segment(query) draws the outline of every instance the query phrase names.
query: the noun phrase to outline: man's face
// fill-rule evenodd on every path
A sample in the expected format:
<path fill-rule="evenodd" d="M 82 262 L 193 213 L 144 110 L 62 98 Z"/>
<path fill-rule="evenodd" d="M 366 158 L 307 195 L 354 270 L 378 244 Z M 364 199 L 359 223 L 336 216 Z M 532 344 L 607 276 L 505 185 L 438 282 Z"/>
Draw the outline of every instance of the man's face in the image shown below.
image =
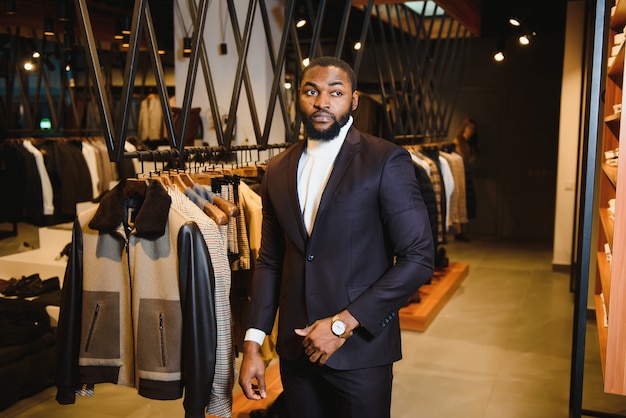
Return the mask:
<path fill-rule="evenodd" d="M 340 130 L 347 122 L 352 112 L 358 106 L 358 93 L 352 91 L 349 75 L 339 68 L 334 66 L 324 67 L 318 66 L 310 69 L 306 72 L 300 86 L 299 97 L 299 106 L 307 137 L 312 139 L 329 140 L 337 136 Z"/>

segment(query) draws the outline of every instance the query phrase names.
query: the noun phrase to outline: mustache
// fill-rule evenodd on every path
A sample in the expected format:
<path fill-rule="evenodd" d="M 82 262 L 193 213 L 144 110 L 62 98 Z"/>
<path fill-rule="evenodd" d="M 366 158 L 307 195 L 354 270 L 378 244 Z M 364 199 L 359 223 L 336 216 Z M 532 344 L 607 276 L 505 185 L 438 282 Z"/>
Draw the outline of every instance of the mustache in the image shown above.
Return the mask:
<path fill-rule="evenodd" d="M 336 119 L 335 115 L 331 113 L 324 110 L 320 110 L 311 114 L 310 117 L 322 116 L 328 116 L 336 120 Z"/>

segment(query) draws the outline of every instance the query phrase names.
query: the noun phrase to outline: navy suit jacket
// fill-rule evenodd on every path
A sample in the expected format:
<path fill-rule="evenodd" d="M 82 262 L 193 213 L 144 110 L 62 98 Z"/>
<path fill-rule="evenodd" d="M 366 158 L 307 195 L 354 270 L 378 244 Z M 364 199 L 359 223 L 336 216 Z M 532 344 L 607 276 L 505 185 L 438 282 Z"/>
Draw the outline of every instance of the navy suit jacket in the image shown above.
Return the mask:
<path fill-rule="evenodd" d="M 427 211 L 420 192 L 412 161 L 406 150 L 388 141 L 360 132 L 353 127 L 349 131 L 338 155 L 322 197 L 311 235 L 306 232 L 297 194 L 297 165 L 306 142 L 301 140 L 268 162 L 261 190 L 263 205 L 262 241 L 254 274 L 249 326 L 270 333 L 279 307 L 277 351 L 281 358 L 295 361 L 303 352 L 302 337 L 296 335 L 294 329 L 303 328 L 319 319 L 330 317 L 346 308 L 361 324 L 354 334 L 326 363 L 329 367 L 346 370 L 387 365 L 402 358 L 398 311 L 424 282 L 432 277 L 434 261 L 434 245 Z"/>

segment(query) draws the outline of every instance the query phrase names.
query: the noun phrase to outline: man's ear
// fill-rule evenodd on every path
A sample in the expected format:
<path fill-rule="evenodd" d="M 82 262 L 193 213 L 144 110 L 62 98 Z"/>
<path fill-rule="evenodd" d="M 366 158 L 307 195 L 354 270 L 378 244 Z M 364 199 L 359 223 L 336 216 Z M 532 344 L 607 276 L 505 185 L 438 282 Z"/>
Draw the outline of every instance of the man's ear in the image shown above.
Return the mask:
<path fill-rule="evenodd" d="M 357 109 L 358 106 L 359 96 L 357 91 L 354 91 L 352 97 L 352 109 L 353 111 Z"/>

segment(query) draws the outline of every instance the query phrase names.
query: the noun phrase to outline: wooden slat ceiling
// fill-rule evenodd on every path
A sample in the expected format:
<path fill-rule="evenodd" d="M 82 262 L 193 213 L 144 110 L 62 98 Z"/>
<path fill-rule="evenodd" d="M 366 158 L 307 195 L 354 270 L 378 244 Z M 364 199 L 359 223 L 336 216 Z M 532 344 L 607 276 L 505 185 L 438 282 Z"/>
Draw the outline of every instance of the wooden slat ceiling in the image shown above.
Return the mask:
<path fill-rule="evenodd" d="M 56 0 L 19 0 L 18 5 L 18 13 L 14 15 L 4 14 L 5 2 L 0 2 L 0 31 L 5 33 L 10 29 L 21 28 L 21 35 L 28 37 L 33 36 L 33 31 L 40 33 L 43 29 L 43 21 L 46 16 L 57 17 L 60 2 Z M 132 14 L 132 1 L 112 0 L 108 1 L 96 0 L 87 0 L 88 6 L 96 39 L 107 44 L 112 41 L 112 36 L 116 22 L 123 16 Z M 482 0 L 436 0 L 437 4 L 443 8 L 447 13 L 464 26 L 475 36 L 480 36 L 481 20 L 481 6 Z M 149 3 L 153 6 L 153 18 L 158 19 L 163 13 L 157 11 L 159 3 L 165 2 L 153 0 Z M 394 0 L 374 0 L 374 4 L 378 5 L 404 3 L 404 1 Z M 368 4 L 368 0 L 352 0 L 352 5 L 364 7 Z M 68 12 L 75 15 L 72 1 L 67 0 Z M 55 18 L 55 24 L 59 32 L 63 32 L 62 24 Z M 167 23 L 164 15 L 164 24 L 171 25 L 171 21 Z M 164 28 L 163 23 L 158 26 Z"/>
<path fill-rule="evenodd" d="M 73 23 L 76 37 L 80 36 L 78 30 L 77 18 L 73 0 L 17 0 L 17 14 L 6 14 L 6 2 L 0 1 L 0 33 L 15 32 L 19 30 L 19 36 L 42 38 L 44 18 L 48 17 L 53 19 L 56 34 L 54 38 L 59 42 L 63 42 L 64 24 L 61 20 L 61 3 L 65 2 L 67 15 Z M 87 5 L 95 39 L 103 49 L 110 49 L 111 44 L 115 42 L 113 37 L 115 33 L 116 23 L 120 22 L 124 16 L 132 16 L 134 0 L 87 0 Z M 167 1 L 151 2 L 151 13 L 155 24 L 165 33 L 173 31 L 172 6 L 163 8 L 168 2 Z"/>
<path fill-rule="evenodd" d="M 446 13 L 452 17 L 471 32 L 474 36 L 480 36 L 481 32 L 481 16 L 482 0 L 436 0 L 435 2 L 446 11 Z M 374 4 L 379 5 L 405 3 L 405 1 L 395 0 L 374 0 Z M 352 4 L 363 8 L 368 5 L 368 0 L 352 0 Z M 381 16 L 381 18 L 391 21 L 396 27 L 400 27 L 397 17 L 393 16 L 385 17 Z"/>

